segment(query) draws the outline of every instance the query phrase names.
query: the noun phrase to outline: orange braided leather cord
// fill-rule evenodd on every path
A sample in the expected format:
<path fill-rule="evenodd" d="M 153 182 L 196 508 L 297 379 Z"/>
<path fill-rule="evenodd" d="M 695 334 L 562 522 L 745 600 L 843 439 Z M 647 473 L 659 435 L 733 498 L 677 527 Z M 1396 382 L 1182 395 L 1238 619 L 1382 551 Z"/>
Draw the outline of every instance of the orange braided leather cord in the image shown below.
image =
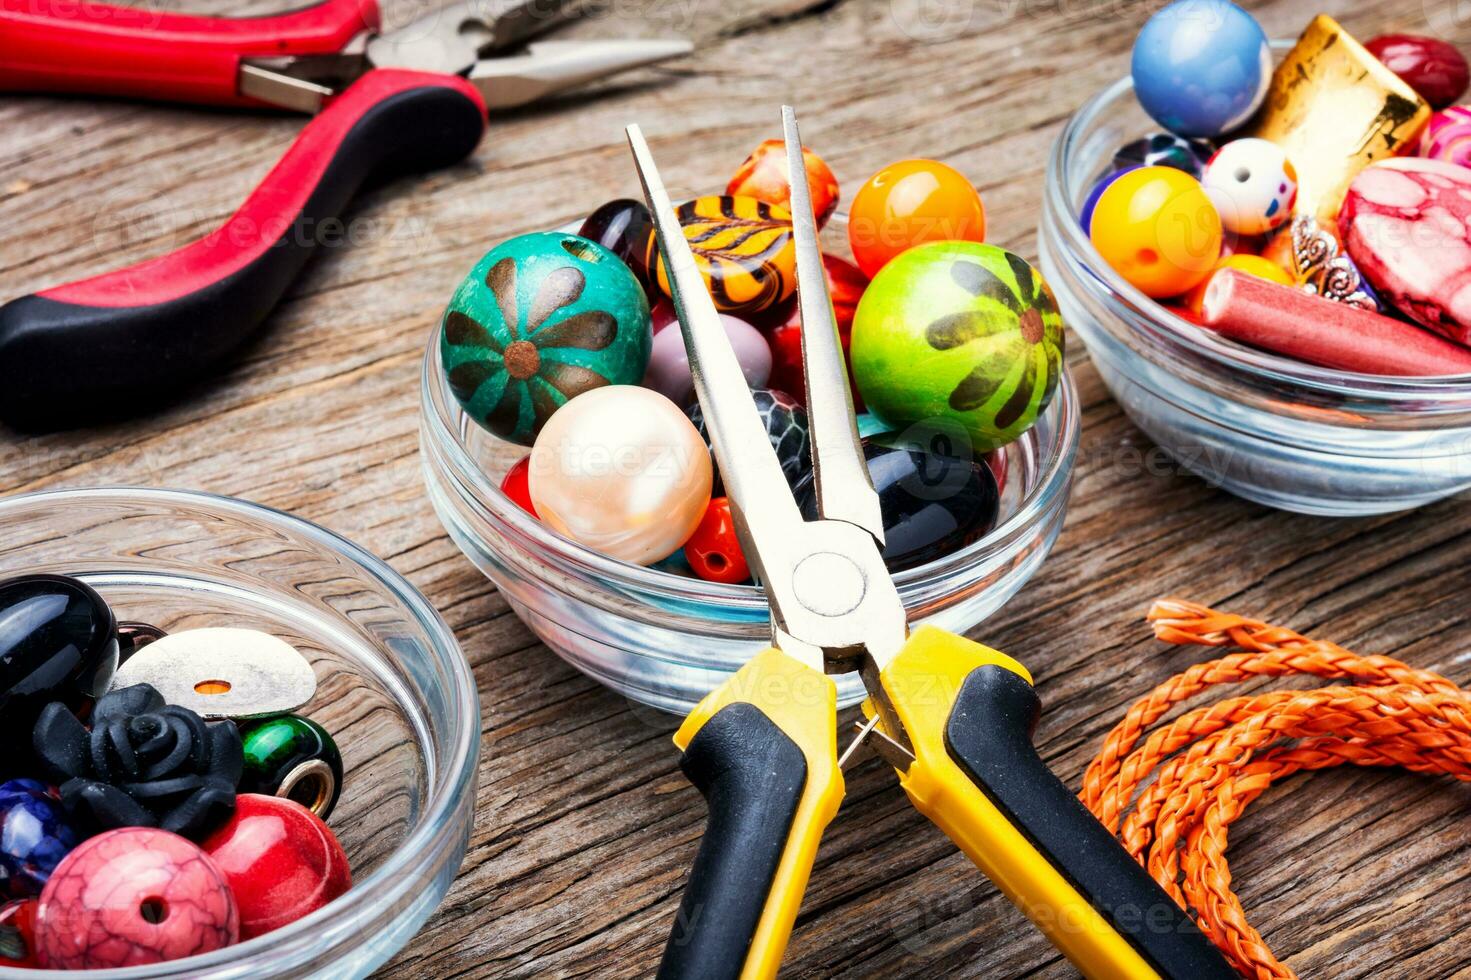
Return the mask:
<path fill-rule="evenodd" d="M 1443 677 L 1384 656 L 1362 656 L 1286 629 L 1171 598 L 1156 603 L 1147 615 L 1159 639 L 1169 643 L 1232 647 L 1240 651 L 1188 668 L 1133 705 L 1107 737 L 1086 775 L 1081 799 L 1130 852 L 1219 945 L 1244 977 L 1290 978 L 1296 975 L 1278 960 L 1249 922 L 1233 890 L 1225 857 L 1230 825 L 1272 782 L 1298 772 L 1341 765 L 1394 766 L 1471 781 L 1471 695 Z M 1219 684 L 1304 673 L 1354 683 L 1313 690 L 1289 690 L 1228 699 L 1189 711 L 1149 732 L 1173 706 Z"/>

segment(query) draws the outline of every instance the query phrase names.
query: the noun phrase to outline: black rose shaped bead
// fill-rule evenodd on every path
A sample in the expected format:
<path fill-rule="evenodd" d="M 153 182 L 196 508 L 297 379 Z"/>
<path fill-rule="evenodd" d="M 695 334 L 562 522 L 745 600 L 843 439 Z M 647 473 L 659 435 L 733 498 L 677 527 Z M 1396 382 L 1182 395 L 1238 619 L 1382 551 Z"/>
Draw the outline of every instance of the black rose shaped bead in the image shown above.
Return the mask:
<path fill-rule="evenodd" d="M 72 711 L 80 711 L 100 692 L 106 690 L 118 661 L 115 617 L 106 603 L 93 589 L 76 579 L 54 575 L 29 575 L 0 582 L 0 745 L 28 747 L 30 732 L 43 708 L 56 701 Z M 27 774 L 32 768 L 31 759 L 7 759 L 12 774 Z"/>
<path fill-rule="evenodd" d="M 232 722 L 207 723 L 196 713 L 179 705 L 167 705 L 153 686 L 140 684 L 112 691 L 96 702 L 90 732 L 60 702 L 46 706 L 35 727 L 31 744 L 48 777 L 60 784 L 62 803 L 78 830 L 87 835 L 126 826 L 156 826 L 199 842 L 233 813 L 236 790 L 244 768 L 241 735 Z"/>

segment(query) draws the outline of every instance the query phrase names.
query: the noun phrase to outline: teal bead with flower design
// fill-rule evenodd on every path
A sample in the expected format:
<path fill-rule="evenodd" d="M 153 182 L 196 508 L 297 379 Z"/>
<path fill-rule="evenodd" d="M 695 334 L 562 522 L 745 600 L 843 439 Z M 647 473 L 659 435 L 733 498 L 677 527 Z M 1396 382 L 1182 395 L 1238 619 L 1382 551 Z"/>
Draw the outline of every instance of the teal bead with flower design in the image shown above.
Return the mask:
<path fill-rule="evenodd" d="M 884 266 L 865 291 L 853 319 L 850 352 L 855 379 L 867 409 L 895 429 L 944 418 L 961 423 L 973 441 L 972 450 L 986 452 L 1012 441 L 1028 429 L 1053 397 L 1062 371 L 1064 329 L 1056 301 L 1040 273 L 1017 255 L 993 245 L 964 241 L 940 241 L 909 248 Z"/>
<path fill-rule="evenodd" d="M 553 413 L 575 395 L 600 386 L 638 384 L 646 371 L 653 336 L 646 293 L 626 264 L 607 248 L 579 236 L 554 232 L 526 234 L 508 240 L 485 255 L 458 287 L 442 319 L 441 356 L 451 391 L 471 419 L 502 438 L 528 447 Z"/>

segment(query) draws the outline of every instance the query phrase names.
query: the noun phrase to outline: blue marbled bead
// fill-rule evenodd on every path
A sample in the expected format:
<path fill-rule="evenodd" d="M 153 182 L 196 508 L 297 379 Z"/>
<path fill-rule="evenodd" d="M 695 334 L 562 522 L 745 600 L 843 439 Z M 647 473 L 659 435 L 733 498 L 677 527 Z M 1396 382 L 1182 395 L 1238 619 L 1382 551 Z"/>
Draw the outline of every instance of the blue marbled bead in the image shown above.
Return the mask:
<path fill-rule="evenodd" d="M 1159 124 L 1182 136 L 1213 138 L 1242 126 L 1264 100 L 1272 73 L 1272 57 L 1266 36 L 1254 17 L 1227 0 L 1178 0 L 1157 12 L 1142 28 L 1132 52 L 1132 76 L 1139 103 Z"/>
<path fill-rule="evenodd" d="M 0 784 L 0 895 L 12 899 L 38 896 L 56 865 L 78 844 L 77 835 L 66 822 L 59 800 L 40 782 L 29 779 L 13 779 Z"/>

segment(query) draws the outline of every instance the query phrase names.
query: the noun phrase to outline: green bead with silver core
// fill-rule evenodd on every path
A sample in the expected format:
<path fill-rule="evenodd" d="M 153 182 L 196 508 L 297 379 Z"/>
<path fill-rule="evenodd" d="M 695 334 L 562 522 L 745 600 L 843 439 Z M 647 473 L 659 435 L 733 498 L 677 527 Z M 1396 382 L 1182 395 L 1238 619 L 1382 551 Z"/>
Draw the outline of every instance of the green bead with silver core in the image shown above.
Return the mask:
<path fill-rule="evenodd" d="M 244 770 L 239 785 L 239 792 L 287 797 L 307 807 L 324 820 L 330 815 L 340 795 L 343 776 L 343 766 L 339 750 L 328 732 L 315 722 L 297 715 L 281 715 L 240 725 L 244 754 Z"/>

